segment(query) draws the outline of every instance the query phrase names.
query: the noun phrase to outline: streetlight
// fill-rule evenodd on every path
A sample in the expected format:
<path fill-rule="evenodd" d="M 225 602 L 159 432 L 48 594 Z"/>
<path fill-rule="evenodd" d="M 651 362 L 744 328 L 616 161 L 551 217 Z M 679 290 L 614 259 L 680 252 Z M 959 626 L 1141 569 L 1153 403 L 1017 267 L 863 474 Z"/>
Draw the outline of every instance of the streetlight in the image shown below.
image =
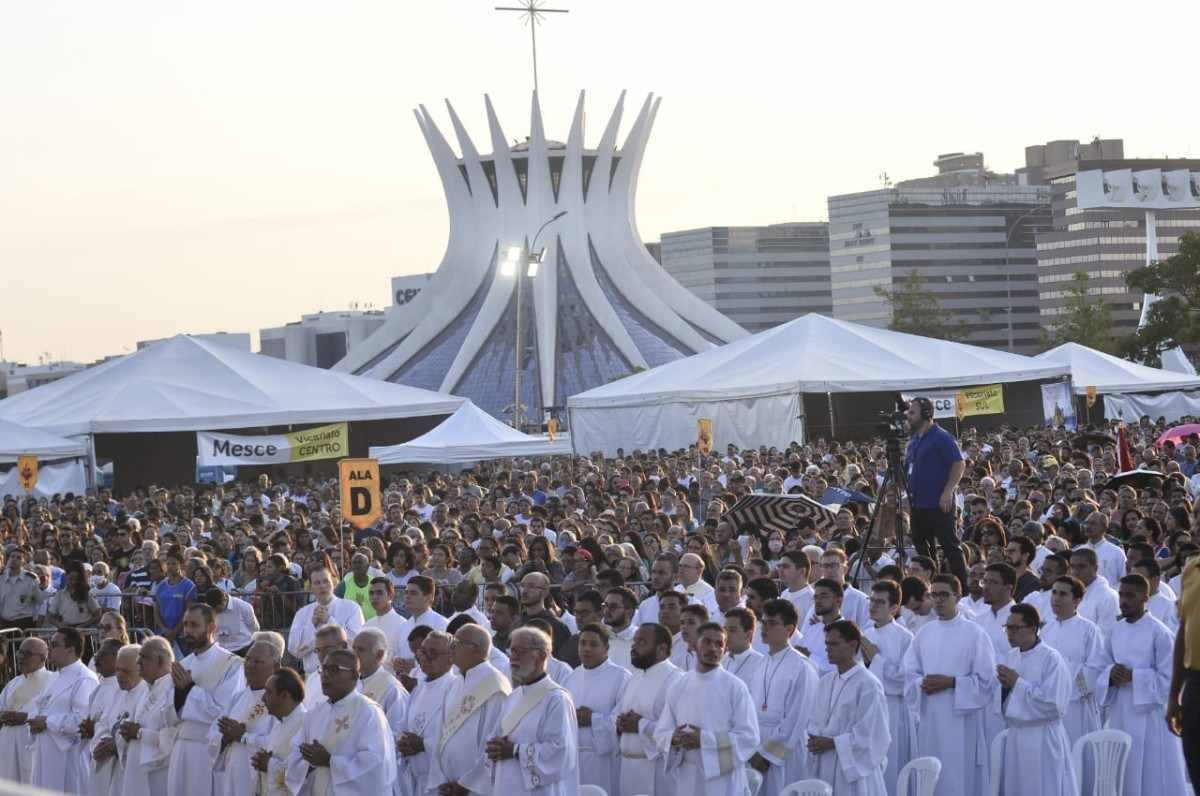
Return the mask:
<path fill-rule="evenodd" d="M 511 246 L 507 248 L 505 259 L 500 266 L 501 275 L 516 278 L 516 331 L 514 371 L 513 427 L 519 431 L 521 427 L 521 382 L 523 341 L 522 328 L 523 277 L 535 278 L 545 252 L 537 249 L 538 239 L 547 226 L 568 213 L 563 209 L 543 223 L 538 229 L 529 247 Z"/>
<path fill-rule="evenodd" d="M 1046 207 L 1039 207 L 1021 214 L 1007 227 L 1006 232 L 1004 263 L 1004 269 L 1006 285 L 1007 313 L 1007 346 L 1009 353 L 1014 351 L 1013 309 L 1011 286 L 1011 274 L 1009 268 L 1009 263 L 1011 240 L 1012 235 L 1023 220 L 1032 217 L 1050 209 Z"/>

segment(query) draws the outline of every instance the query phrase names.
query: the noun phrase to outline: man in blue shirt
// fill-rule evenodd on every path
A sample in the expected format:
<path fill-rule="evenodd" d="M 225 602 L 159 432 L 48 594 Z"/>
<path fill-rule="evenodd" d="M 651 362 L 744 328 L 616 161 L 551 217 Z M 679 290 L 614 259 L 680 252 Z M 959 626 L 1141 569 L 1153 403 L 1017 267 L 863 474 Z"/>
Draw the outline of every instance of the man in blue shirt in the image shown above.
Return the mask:
<path fill-rule="evenodd" d="M 918 554 L 936 559 L 935 541 L 941 546 L 946 565 L 966 589 L 967 572 L 956 528 L 954 492 L 965 470 L 964 459 L 955 437 L 933 422 L 934 406 L 928 398 L 918 397 L 910 401 L 906 413 L 911 438 L 907 447 L 905 461 L 913 543 Z"/>
<path fill-rule="evenodd" d="M 154 599 L 155 626 L 158 633 L 171 642 L 177 653 L 188 651 L 182 648 L 179 639 L 183 616 L 187 609 L 197 598 L 194 582 L 182 575 L 182 560 L 180 554 L 173 550 L 164 554 L 161 559 L 166 576 L 155 585 L 152 595 Z"/>

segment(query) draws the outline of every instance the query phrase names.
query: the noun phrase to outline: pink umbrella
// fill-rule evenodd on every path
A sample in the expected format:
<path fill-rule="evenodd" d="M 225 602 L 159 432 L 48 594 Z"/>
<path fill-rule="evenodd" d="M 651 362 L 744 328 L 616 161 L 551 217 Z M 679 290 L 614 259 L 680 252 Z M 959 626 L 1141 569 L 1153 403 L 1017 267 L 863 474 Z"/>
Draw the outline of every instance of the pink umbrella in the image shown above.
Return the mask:
<path fill-rule="evenodd" d="M 1169 440 L 1178 444 L 1183 438 L 1191 434 L 1200 434 L 1200 424 L 1184 424 L 1170 429 L 1165 432 L 1157 439 L 1156 444 L 1160 446 Z"/>

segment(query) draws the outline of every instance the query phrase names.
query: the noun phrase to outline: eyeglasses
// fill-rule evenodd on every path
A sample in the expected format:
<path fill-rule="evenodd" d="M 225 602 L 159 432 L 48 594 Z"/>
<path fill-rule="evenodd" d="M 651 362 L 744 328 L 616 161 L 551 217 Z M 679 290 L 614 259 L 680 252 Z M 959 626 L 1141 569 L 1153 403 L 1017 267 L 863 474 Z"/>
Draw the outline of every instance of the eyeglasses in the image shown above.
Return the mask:
<path fill-rule="evenodd" d="M 455 639 L 450 643 L 451 649 L 461 646 L 466 646 L 478 648 L 480 647 L 480 644 L 476 642 L 467 641 Z"/>
<path fill-rule="evenodd" d="M 515 655 L 522 655 L 534 652 L 543 651 L 542 648 L 510 646 L 509 651 L 510 656 Z"/>

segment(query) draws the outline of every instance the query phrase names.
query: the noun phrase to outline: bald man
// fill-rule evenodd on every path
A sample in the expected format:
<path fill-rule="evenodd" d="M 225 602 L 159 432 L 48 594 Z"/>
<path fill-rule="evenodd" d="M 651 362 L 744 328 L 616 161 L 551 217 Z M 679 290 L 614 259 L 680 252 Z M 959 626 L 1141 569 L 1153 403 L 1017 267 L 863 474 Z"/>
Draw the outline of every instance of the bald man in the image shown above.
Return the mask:
<path fill-rule="evenodd" d="M 678 567 L 679 583 L 675 590 L 686 594 L 693 603 L 698 603 L 705 606 L 710 616 L 715 615 L 718 611 L 715 588 L 703 580 L 704 568 L 704 561 L 699 555 L 692 553 L 687 553 L 682 556 Z"/>
<path fill-rule="evenodd" d="M 340 649 L 349 649 L 346 630 L 339 625 L 326 625 L 317 631 L 315 638 L 315 654 L 320 663 L 332 651 Z M 305 679 L 305 690 L 304 707 L 310 711 L 325 699 L 321 686 L 320 671 L 319 665 L 308 673 Z"/>
<path fill-rule="evenodd" d="M 127 760 L 117 755 L 118 741 L 115 735 L 117 726 L 133 714 L 140 700 L 144 698 L 150 687 L 140 675 L 138 660 L 141 645 L 129 644 L 120 647 L 115 657 L 115 676 L 119 690 L 117 695 L 95 723 L 95 734 L 87 748 L 90 759 L 89 793 L 93 796 L 121 796 L 125 765 Z"/>
<path fill-rule="evenodd" d="M 6 685 L 0 695 L 0 778 L 27 784 L 31 781 L 31 761 L 27 748 L 32 742 L 27 723 L 35 702 L 55 676 L 45 668 L 49 652 L 47 644 L 42 639 L 30 637 L 21 642 L 17 655 L 17 666 L 21 673 Z"/>
<path fill-rule="evenodd" d="M 252 642 L 246 652 L 243 669 L 246 687 L 232 704 L 228 714 L 221 716 L 211 727 L 208 734 L 209 753 L 214 765 L 215 777 L 214 796 L 251 796 L 255 791 L 258 779 L 248 776 L 251 758 L 265 746 L 276 721 L 268 712 L 263 696 L 267 681 L 280 668 L 281 652 L 272 638 Z"/>
<path fill-rule="evenodd" d="M 525 627 L 531 619 L 541 619 L 550 625 L 553 644 L 553 654 L 557 657 L 572 635 L 570 630 L 547 606 L 549 601 L 551 581 L 545 574 L 537 572 L 526 574 L 521 580 L 519 586 L 519 600 L 521 607 L 521 613 L 513 629 Z"/>

